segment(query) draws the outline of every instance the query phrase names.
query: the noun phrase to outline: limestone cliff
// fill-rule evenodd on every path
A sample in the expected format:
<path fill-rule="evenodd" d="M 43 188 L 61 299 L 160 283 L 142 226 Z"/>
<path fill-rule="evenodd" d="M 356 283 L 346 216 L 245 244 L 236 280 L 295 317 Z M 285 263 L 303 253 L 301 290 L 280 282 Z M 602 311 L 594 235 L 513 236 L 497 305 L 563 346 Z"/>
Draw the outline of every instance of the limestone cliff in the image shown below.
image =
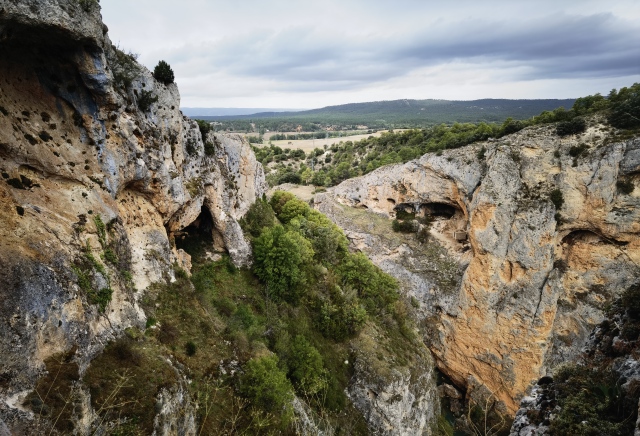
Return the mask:
<path fill-rule="evenodd" d="M 237 266 L 250 263 L 250 250 L 237 221 L 265 190 L 264 173 L 247 144 L 239 136 L 212 134 L 203 139 L 197 124 L 181 114 L 177 85 L 157 82 L 149 71 L 112 45 L 100 16 L 97 1 L 58 0 L 0 1 L 0 257 L 0 428 L 8 427 L 18 433 L 25 431 L 31 412 L 21 406 L 26 392 L 32 389 L 49 357 L 72 350 L 81 372 L 104 344 L 130 326 L 144 326 L 146 316 L 137 303 L 147 285 L 173 273 L 172 264 L 188 269 L 189 257 L 173 242 L 187 226 L 197 226 L 209 232 L 219 248 L 227 250 Z M 179 387 L 165 393 L 167 410 L 180 407 L 182 392 Z M 164 409 L 159 415 L 158 432 L 172 419 Z"/>
<path fill-rule="evenodd" d="M 425 322 L 425 338 L 435 356 L 438 367 L 460 386 L 479 389 L 500 399 L 510 414 L 515 413 L 519 401 L 531 385 L 559 363 L 576 357 L 589 332 L 602 319 L 604 306 L 637 278 L 640 255 L 640 188 L 640 139 L 615 141 L 614 131 L 592 118 L 586 133 L 562 138 L 556 135 L 554 126 L 533 127 L 497 140 L 427 155 L 405 164 L 383 167 L 367 175 L 347 181 L 314 199 L 316 206 L 343 227 L 354 245 L 367 253 L 383 269 L 399 278 L 418 303 L 417 315 Z M 389 223 L 383 232 L 375 229 L 377 220 L 393 218 L 399 210 L 434 217 L 429 243 L 394 243 Z M 370 219 L 357 219 L 341 205 L 367 211 Z"/>

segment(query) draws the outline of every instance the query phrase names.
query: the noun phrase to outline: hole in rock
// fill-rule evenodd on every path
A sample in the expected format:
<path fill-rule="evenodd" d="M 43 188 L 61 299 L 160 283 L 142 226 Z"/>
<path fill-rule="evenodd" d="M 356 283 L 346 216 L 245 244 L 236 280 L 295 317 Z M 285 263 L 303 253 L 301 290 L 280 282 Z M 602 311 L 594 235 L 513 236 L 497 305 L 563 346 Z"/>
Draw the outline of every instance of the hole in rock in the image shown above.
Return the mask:
<path fill-rule="evenodd" d="M 419 205 L 419 214 L 423 216 L 440 217 L 448 219 L 452 218 L 458 212 L 462 213 L 459 209 L 449 204 L 432 202 L 434 203 L 423 203 Z"/>
<path fill-rule="evenodd" d="M 207 251 L 224 251 L 224 245 L 221 235 L 215 227 L 214 221 L 212 216 L 207 207 L 202 206 L 200 214 L 193 222 L 183 229 L 174 233 L 176 248 L 182 249 L 194 258 L 200 258 L 205 255 Z"/>

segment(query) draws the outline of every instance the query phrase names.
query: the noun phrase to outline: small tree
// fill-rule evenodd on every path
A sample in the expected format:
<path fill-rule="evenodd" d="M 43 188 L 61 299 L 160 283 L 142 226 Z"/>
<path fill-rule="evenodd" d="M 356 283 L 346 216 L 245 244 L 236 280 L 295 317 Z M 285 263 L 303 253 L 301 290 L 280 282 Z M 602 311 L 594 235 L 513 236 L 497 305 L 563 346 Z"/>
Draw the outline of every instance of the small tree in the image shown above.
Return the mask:
<path fill-rule="evenodd" d="M 168 63 L 163 60 L 161 60 L 156 66 L 153 73 L 154 78 L 160 82 L 164 83 L 166 85 L 174 82 L 174 73 Z"/>
<path fill-rule="evenodd" d="M 240 390 L 241 394 L 250 400 L 254 406 L 261 408 L 267 412 L 278 413 L 282 423 L 286 425 L 291 419 L 293 415 L 292 403 L 293 399 L 293 392 L 291 384 L 287 378 L 285 373 L 278 367 L 278 358 L 275 356 L 265 356 L 250 360 L 245 367 L 245 373 L 241 378 Z"/>

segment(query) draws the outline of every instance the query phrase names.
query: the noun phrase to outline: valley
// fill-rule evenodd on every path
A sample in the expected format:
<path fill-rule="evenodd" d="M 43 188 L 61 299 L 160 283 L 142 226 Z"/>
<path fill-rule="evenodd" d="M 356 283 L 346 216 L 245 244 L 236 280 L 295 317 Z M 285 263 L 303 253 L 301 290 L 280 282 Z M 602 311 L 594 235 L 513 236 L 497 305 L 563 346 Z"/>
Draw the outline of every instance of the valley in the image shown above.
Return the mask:
<path fill-rule="evenodd" d="M 640 84 L 568 100 L 403 100 L 353 104 L 296 113 L 216 119 L 187 118 L 180 110 L 181 96 L 172 67 L 162 60 L 150 71 L 133 54 L 113 45 L 96 0 L 57 0 L 46 3 L 29 0 L 0 4 L 0 422 L 0 435 L 434 435 L 616 435 L 640 433 L 640 281 Z"/>

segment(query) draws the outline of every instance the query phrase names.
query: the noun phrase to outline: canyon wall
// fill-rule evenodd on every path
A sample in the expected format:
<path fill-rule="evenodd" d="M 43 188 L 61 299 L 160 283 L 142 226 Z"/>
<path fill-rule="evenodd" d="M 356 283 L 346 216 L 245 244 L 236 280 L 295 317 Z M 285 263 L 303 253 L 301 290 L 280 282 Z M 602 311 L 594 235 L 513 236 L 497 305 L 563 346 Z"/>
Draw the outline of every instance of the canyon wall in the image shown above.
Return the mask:
<path fill-rule="evenodd" d="M 151 282 L 173 278 L 174 265 L 189 269 L 189 256 L 173 243 L 183 228 L 206 221 L 219 250 L 226 250 L 237 265 L 249 264 L 251 252 L 237 221 L 265 190 L 264 173 L 247 143 L 238 136 L 209 133 L 204 139 L 196 123 L 181 114 L 177 84 L 164 84 L 155 80 L 150 72 L 111 44 L 96 1 L 10 1 L 0 4 L 0 232 L 0 410 L 0 427 L 27 433 L 32 412 L 23 407 L 24 398 L 44 371 L 44 362 L 52 356 L 70 352 L 82 371 L 108 341 L 121 335 L 128 326 L 145 326 L 145 315 L 138 304 L 144 290 Z"/>
<path fill-rule="evenodd" d="M 558 137 L 553 126 L 532 127 L 502 138 L 457 149 L 428 154 L 406 164 L 383 167 L 367 175 L 349 180 L 315 197 L 315 206 L 342 226 L 355 247 L 367 253 L 381 268 L 399 278 L 408 294 L 420 304 L 416 314 L 422 321 L 426 338 L 439 368 L 458 385 L 494 396 L 502 401 L 508 414 L 514 414 L 529 387 L 563 361 L 576 359 L 591 329 L 603 319 L 603 310 L 619 293 L 637 281 L 640 256 L 640 139 L 615 140 L 613 130 L 592 118 L 585 133 L 568 137 Z M 393 243 L 389 223 L 383 232 L 376 230 L 378 220 L 394 218 L 399 210 L 435 218 L 427 243 Z M 356 219 L 347 209 L 368 213 L 369 218 Z"/>

